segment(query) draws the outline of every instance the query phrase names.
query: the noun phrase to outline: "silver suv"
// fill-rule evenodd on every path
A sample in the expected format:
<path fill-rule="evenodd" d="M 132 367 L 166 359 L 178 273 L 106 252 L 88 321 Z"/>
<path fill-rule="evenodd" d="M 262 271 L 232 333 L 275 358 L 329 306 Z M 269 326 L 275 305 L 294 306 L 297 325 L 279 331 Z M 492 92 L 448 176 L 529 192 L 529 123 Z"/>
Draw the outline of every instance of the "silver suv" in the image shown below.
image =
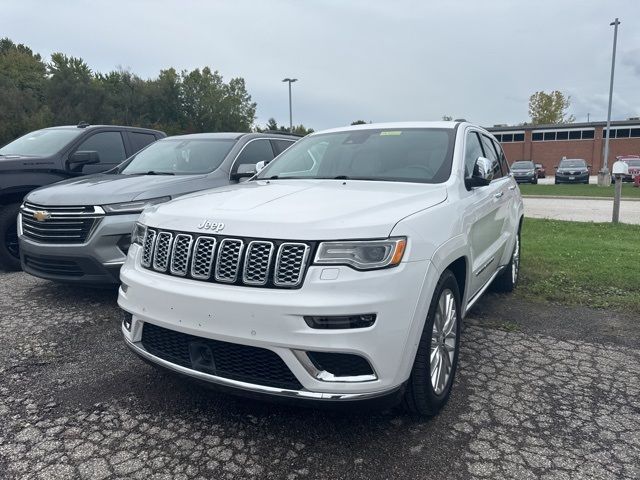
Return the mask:
<path fill-rule="evenodd" d="M 184 194 L 236 183 L 255 174 L 257 162 L 268 162 L 295 142 L 297 137 L 278 134 L 240 133 L 205 133 L 170 137 L 154 143 L 109 172 L 65 181 L 30 192 L 20 209 L 18 233 L 23 270 L 36 276 L 56 281 L 89 284 L 119 284 L 118 275 L 129 248 L 133 226 L 139 215 L 146 206 L 162 203 Z"/>

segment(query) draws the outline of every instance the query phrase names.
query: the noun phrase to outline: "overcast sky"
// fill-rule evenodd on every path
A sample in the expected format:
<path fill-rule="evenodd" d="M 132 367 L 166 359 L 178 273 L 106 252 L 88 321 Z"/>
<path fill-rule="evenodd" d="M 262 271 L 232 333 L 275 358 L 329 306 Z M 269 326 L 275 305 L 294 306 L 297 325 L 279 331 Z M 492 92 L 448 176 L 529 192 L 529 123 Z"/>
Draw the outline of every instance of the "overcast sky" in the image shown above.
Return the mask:
<path fill-rule="evenodd" d="M 572 96 L 571 111 L 579 121 L 606 119 L 613 28 L 608 25 L 617 15 L 620 19 L 613 116 L 616 120 L 640 115 L 640 0 L 432 0 L 426 1 L 328 0 L 210 1 L 144 0 L 63 1 L 3 0 L 0 6 L 0 35 L 31 47 L 46 58 L 56 51 L 83 58 L 94 71 L 106 72 L 122 66 L 145 78 L 155 77 L 161 68 L 191 69 L 210 65 L 227 79 L 242 76 L 257 106 L 257 123 L 264 124 L 269 117 L 288 124 L 288 96 L 284 76 L 298 77 L 299 81 L 293 85 L 294 122 L 317 130 L 344 125 L 359 118 L 368 121 L 438 120 L 445 114 L 486 125 L 526 122 L 528 98 L 536 90 L 560 90 Z"/>

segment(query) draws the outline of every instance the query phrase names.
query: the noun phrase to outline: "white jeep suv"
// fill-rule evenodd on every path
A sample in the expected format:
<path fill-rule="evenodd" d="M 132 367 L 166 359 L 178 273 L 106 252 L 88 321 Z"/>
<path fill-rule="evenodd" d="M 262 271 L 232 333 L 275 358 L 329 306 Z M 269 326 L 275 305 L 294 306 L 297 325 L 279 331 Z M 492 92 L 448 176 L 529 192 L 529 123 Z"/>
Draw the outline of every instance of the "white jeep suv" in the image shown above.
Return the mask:
<path fill-rule="evenodd" d="M 345 401 L 397 395 L 411 412 L 432 416 L 448 401 L 457 365 L 462 318 L 491 283 L 501 291 L 512 291 L 518 278 L 523 203 L 499 143 L 484 129 L 462 121 L 360 125 L 315 133 L 297 142 L 246 183 L 205 191 L 146 209 L 139 220 L 122 273 L 118 304 L 126 311 L 121 328 L 128 346 L 142 358 L 184 375 L 241 391 L 316 400 Z"/>

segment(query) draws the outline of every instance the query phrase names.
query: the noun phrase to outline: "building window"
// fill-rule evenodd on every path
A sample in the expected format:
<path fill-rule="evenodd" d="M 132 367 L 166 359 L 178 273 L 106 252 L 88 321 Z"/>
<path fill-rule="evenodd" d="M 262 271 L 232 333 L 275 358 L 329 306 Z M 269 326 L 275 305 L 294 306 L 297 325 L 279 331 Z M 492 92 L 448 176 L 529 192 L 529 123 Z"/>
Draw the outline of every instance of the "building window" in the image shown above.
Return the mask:
<path fill-rule="evenodd" d="M 494 134 L 495 138 L 499 141 L 497 142 L 501 142 L 503 141 L 502 138 L 503 136 L 499 134 Z"/>
<path fill-rule="evenodd" d="M 572 140 L 580 140 L 581 138 L 581 134 L 582 132 L 578 130 L 574 131 L 570 131 L 569 134 L 569 139 Z"/>
<path fill-rule="evenodd" d="M 532 134 L 532 141 L 541 141 L 543 140 L 543 136 L 542 132 L 535 132 L 533 133 Z"/>
<path fill-rule="evenodd" d="M 640 137 L 640 128 L 633 128 L 631 129 L 630 130 L 630 137 L 635 138 L 636 138 Z"/>
<path fill-rule="evenodd" d="M 582 133 L 582 139 L 594 139 L 594 130 L 583 130 Z"/>
<path fill-rule="evenodd" d="M 513 141 L 516 142 L 524 142 L 524 137 L 525 137 L 524 133 L 517 133 L 513 135 Z"/>
<path fill-rule="evenodd" d="M 629 138 L 630 129 L 626 128 L 623 129 L 621 128 L 615 130 L 615 134 L 615 138 Z M 612 135 L 612 137 L 613 139 L 614 135 Z"/>
<path fill-rule="evenodd" d="M 560 132 L 556 132 L 556 140 L 567 140 L 568 138 L 569 132 L 567 131 L 558 131 Z"/>
<path fill-rule="evenodd" d="M 556 132 L 544 132 L 544 141 L 554 141 L 556 138 Z"/>
<path fill-rule="evenodd" d="M 503 134 L 501 137 L 503 138 L 499 141 L 506 142 L 513 142 L 513 134 Z"/>

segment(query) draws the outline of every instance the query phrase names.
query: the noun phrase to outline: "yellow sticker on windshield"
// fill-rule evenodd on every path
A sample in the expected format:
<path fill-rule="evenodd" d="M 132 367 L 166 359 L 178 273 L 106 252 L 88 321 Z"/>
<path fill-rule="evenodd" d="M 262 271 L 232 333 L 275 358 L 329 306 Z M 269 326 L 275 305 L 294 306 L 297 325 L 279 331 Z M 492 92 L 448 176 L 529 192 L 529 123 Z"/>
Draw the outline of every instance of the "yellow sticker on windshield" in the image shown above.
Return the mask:
<path fill-rule="evenodd" d="M 402 134 L 402 131 L 382 131 L 381 133 L 380 131 L 380 136 L 398 136 Z"/>

